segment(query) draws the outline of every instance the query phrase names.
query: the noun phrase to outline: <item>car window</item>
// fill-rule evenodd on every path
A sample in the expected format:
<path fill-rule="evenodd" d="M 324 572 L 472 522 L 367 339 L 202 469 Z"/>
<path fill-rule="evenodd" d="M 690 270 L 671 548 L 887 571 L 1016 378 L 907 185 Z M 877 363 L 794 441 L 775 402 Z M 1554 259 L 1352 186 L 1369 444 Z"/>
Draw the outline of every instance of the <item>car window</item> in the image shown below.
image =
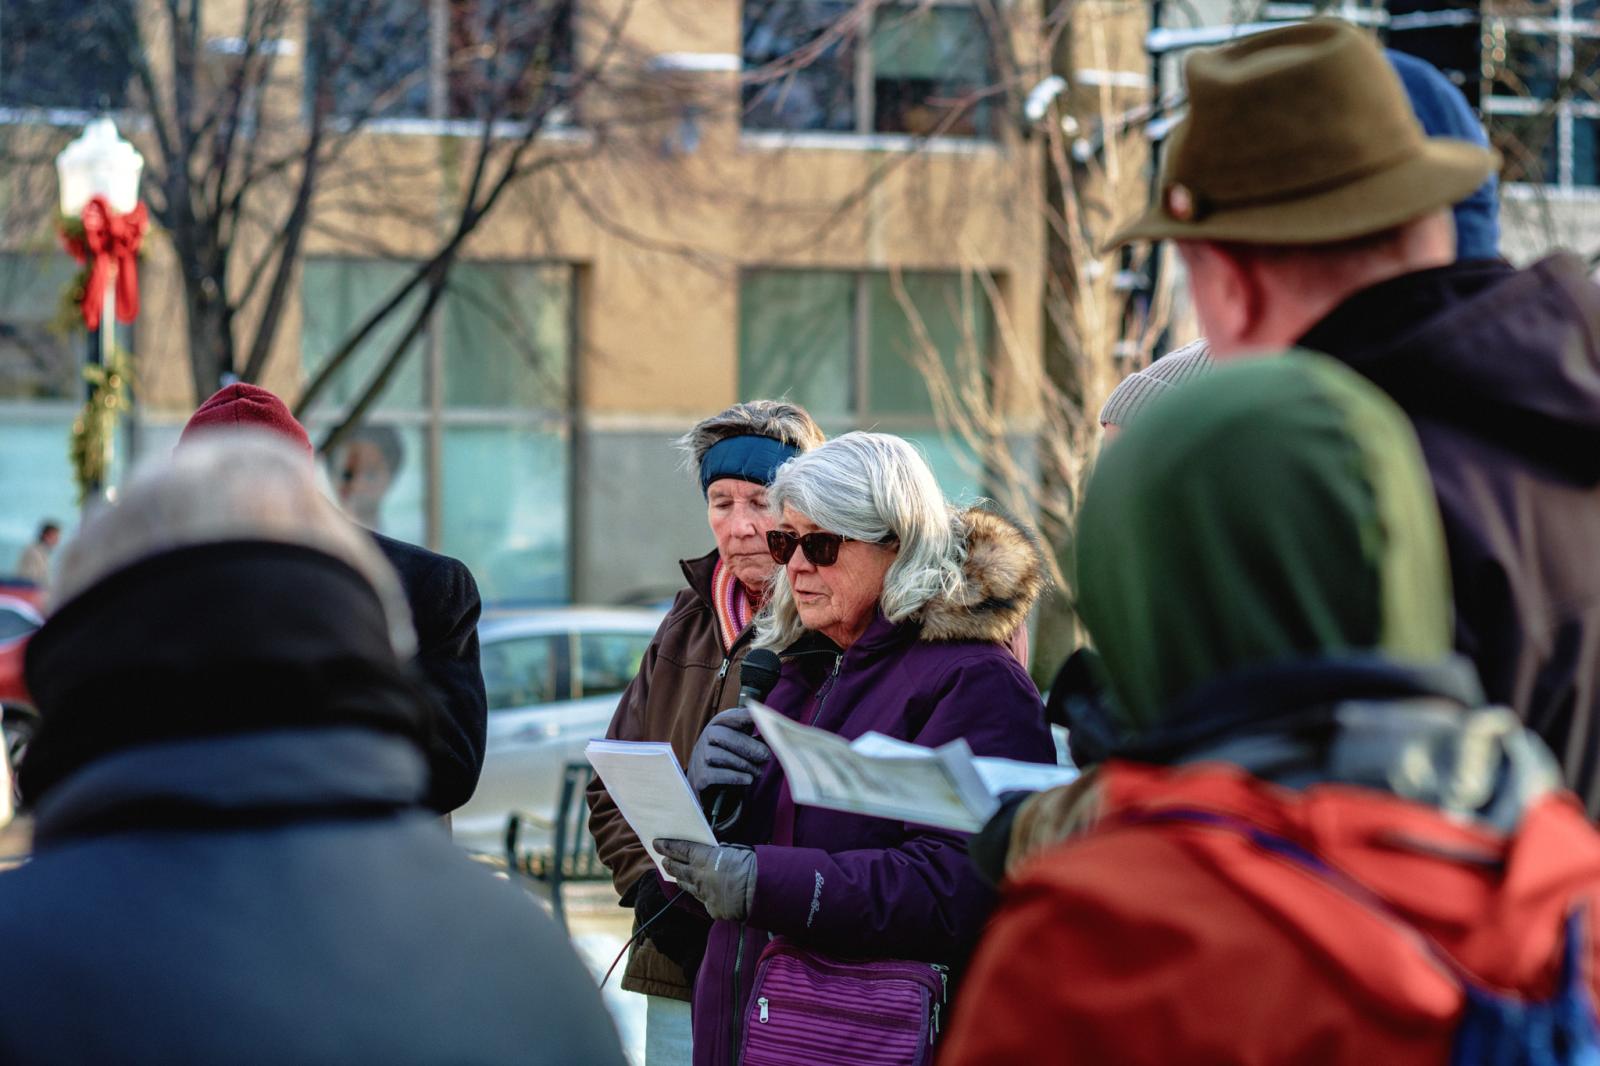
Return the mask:
<path fill-rule="evenodd" d="M 565 634 L 548 634 L 484 643 L 479 652 L 489 712 L 493 712 L 568 698 L 563 681 L 568 675 L 564 661 L 568 639 Z"/>
<path fill-rule="evenodd" d="M 33 619 L 14 609 L 0 607 L 0 641 L 7 641 L 19 638 L 32 632 L 39 627 Z"/>
<path fill-rule="evenodd" d="M 622 633 L 583 633 L 579 639 L 579 688 L 582 696 L 589 697 L 622 692 L 637 673 L 652 634 Z"/>

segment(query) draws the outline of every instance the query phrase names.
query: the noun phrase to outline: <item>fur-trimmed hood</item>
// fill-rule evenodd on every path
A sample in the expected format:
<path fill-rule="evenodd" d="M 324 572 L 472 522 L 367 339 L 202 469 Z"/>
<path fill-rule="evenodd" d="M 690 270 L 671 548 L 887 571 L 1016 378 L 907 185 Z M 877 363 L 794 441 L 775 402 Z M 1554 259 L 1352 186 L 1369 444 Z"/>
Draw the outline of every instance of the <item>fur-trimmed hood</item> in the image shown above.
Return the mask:
<path fill-rule="evenodd" d="M 1042 548 L 1036 532 L 987 505 L 967 509 L 958 519 L 965 543 L 964 582 L 956 594 L 939 597 L 925 605 L 919 613 L 921 639 L 929 641 L 987 641 L 1004 643 L 1013 635 L 1048 584 Z"/>

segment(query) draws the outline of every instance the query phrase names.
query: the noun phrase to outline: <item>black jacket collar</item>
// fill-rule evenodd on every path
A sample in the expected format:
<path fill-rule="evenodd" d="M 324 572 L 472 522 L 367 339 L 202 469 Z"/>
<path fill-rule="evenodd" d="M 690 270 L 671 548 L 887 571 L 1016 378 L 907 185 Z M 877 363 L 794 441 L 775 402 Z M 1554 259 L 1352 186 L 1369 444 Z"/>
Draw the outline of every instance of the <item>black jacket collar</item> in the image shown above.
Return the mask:
<path fill-rule="evenodd" d="M 45 795 L 36 808 L 35 842 L 45 848 L 61 840 L 131 828 L 172 827 L 222 827 L 359 815 L 389 814 L 419 806 L 427 788 L 427 766 L 419 749 L 404 739 L 361 728 L 332 728 L 277 731 L 174 740 L 125 750 L 100 758 L 69 775 Z"/>

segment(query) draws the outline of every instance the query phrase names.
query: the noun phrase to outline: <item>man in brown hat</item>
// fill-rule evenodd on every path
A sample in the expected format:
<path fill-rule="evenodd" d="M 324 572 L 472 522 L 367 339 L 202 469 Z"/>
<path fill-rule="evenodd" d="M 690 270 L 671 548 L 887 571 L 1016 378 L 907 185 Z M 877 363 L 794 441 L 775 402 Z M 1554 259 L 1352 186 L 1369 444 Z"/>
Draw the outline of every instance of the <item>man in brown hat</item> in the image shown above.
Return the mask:
<path fill-rule="evenodd" d="M 1187 64 L 1189 115 L 1174 130 L 1153 207 L 1112 241 L 1174 239 L 1185 262 L 1196 309 L 1216 358 L 1223 360 L 1295 346 L 1331 354 L 1377 383 L 1407 411 L 1421 440 L 1447 531 L 1457 602 L 1456 647 L 1475 661 L 1490 698 L 1513 706 L 1552 747 L 1592 817 L 1600 816 L 1600 566 L 1593 565 L 1600 528 L 1600 295 L 1577 258 L 1558 254 L 1521 271 L 1500 260 L 1456 261 L 1449 208 L 1477 188 L 1496 165 L 1494 154 L 1468 142 L 1426 138 L 1375 39 L 1345 22 L 1315 19 L 1194 55 Z"/>

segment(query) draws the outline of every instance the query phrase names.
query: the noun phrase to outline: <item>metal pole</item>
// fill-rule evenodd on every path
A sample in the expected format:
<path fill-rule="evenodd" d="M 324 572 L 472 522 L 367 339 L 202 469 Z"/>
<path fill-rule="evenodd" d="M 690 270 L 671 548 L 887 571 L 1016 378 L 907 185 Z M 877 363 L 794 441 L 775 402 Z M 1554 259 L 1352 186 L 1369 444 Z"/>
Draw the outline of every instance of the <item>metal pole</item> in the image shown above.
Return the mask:
<path fill-rule="evenodd" d="M 116 273 L 113 269 L 107 283 L 103 299 L 100 334 L 100 363 L 103 368 L 113 364 L 116 345 L 115 291 Z M 111 477 L 111 464 L 114 456 L 116 428 L 121 418 L 107 419 L 107 431 L 104 442 L 103 465 L 107 478 Z M 103 497 L 105 486 L 98 486 Z"/>
<path fill-rule="evenodd" d="M 115 289 L 114 280 L 106 285 L 99 328 L 89 331 L 86 358 L 87 367 L 103 367 L 109 364 L 114 342 L 115 318 Z M 87 484 L 83 502 L 83 514 L 85 518 L 104 500 L 104 485 L 102 479 L 94 478 Z M 96 383 L 86 377 L 84 388 L 87 417 L 93 417 L 93 410 L 87 407 L 95 398 Z M 108 436 L 104 444 L 104 469 L 108 470 L 112 454 L 112 439 Z"/>

